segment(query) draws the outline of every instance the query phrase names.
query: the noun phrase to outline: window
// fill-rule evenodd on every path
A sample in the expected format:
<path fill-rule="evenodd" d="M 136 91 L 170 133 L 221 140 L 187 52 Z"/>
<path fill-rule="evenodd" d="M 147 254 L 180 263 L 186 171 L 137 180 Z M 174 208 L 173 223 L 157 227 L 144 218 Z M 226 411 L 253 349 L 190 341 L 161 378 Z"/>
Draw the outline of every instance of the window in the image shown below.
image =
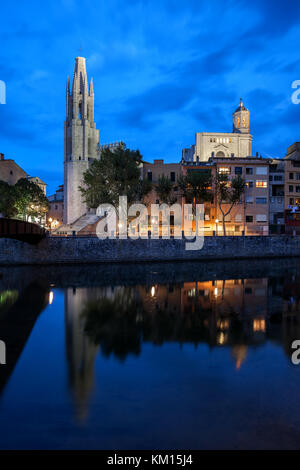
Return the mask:
<path fill-rule="evenodd" d="M 253 175 L 253 168 L 246 168 L 246 175 Z"/>
<path fill-rule="evenodd" d="M 241 222 L 242 220 L 242 215 L 240 214 L 236 214 L 235 217 L 235 222 Z"/>
<path fill-rule="evenodd" d="M 257 167 L 256 170 L 256 174 L 259 175 L 267 175 L 268 173 L 268 167 Z"/>
<path fill-rule="evenodd" d="M 259 188 L 267 188 L 268 186 L 267 181 L 263 181 L 257 180 L 256 183 L 256 187 Z"/>
<path fill-rule="evenodd" d="M 170 176 L 171 182 L 175 182 L 176 178 L 175 172 L 171 172 Z"/>
<path fill-rule="evenodd" d="M 300 180 L 300 173 L 296 173 L 296 180 Z"/>
<path fill-rule="evenodd" d="M 242 167 L 235 167 L 235 174 L 238 175 L 242 175 Z"/>
<path fill-rule="evenodd" d="M 275 175 L 274 177 L 274 181 L 282 181 L 283 179 L 284 178 L 280 175 Z"/>
<path fill-rule="evenodd" d="M 148 171 L 148 175 L 147 173 L 148 181 L 152 181 L 152 173 L 149 169 Z"/>
<path fill-rule="evenodd" d="M 256 217 L 256 222 L 267 222 L 267 215 L 265 214 L 257 214 Z"/>
<path fill-rule="evenodd" d="M 231 171 L 230 167 L 219 167 L 218 172 L 220 174 L 225 174 L 229 175 L 231 172 Z"/>
<path fill-rule="evenodd" d="M 289 187 L 289 192 L 293 192 L 293 187 L 291 184 Z"/>
<path fill-rule="evenodd" d="M 273 181 L 273 176 L 271 174 L 269 177 L 269 181 Z"/>
<path fill-rule="evenodd" d="M 299 193 L 300 191 L 300 186 L 296 186 L 296 192 Z"/>
<path fill-rule="evenodd" d="M 253 223 L 253 216 L 248 216 L 250 215 L 247 216 L 246 214 L 246 223 Z"/>
<path fill-rule="evenodd" d="M 246 196 L 245 200 L 246 204 L 251 204 L 255 201 L 254 200 L 253 196 Z"/>
<path fill-rule="evenodd" d="M 289 202 L 290 200 L 289 204 L 291 205 L 294 205 L 294 199 L 292 198 L 290 198 Z"/>
<path fill-rule="evenodd" d="M 257 197 L 256 200 L 256 204 L 267 204 L 267 198 L 265 197 Z"/>
<path fill-rule="evenodd" d="M 246 183 L 246 187 L 250 189 L 253 188 L 253 181 L 247 181 Z"/>
<path fill-rule="evenodd" d="M 289 177 L 290 181 L 292 179 L 294 179 L 294 173 L 289 173 Z"/>
<path fill-rule="evenodd" d="M 10 174 L 11 175 L 13 175 L 13 171 L 11 169 Z"/>

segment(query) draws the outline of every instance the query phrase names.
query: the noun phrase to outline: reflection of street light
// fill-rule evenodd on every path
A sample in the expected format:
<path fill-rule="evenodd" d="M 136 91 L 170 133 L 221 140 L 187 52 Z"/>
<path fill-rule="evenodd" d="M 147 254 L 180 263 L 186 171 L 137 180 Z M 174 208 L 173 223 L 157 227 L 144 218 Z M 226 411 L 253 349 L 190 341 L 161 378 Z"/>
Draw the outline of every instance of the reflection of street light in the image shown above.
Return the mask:
<path fill-rule="evenodd" d="M 218 227 L 219 219 L 216 219 L 215 223 L 216 221 L 216 235 L 218 235 Z"/>
<path fill-rule="evenodd" d="M 49 294 L 49 305 L 51 305 L 53 301 L 54 297 L 54 295 L 53 291 L 50 291 Z"/>

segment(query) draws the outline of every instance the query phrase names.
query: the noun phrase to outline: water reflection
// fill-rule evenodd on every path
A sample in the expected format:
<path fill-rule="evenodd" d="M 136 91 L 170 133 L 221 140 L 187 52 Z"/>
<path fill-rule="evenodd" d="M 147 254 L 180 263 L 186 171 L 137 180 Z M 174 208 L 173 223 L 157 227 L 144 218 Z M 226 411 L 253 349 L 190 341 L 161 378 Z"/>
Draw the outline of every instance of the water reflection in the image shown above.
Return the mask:
<path fill-rule="evenodd" d="M 69 383 L 75 400 L 78 418 L 84 420 L 87 416 L 89 398 L 93 389 L 95 361 L 98 351 L 106 358 L 112 357 L 124 362 L 129 355 L 139 356 L 145 343 L 160 345 L 166 342 L 191 343 L 196 347 L 201 343 L 208 344 L 212 348 L 230 348 L 234 368 L 241 369 L 246 362 L 249 348 L 257 348 L 269 341 L 281 344 L 288 358 L 290 357 L 292 340 L 300 338 L 299 319 L 300 278 L 290 278 L 277 278 L 217 280 L 166 284 L 106 287 L 92 288 L 65 288 L 65 322 L 67 357 L 69 374 Z"/>
<path fill-rule="evenodd" d="M 7 345 L 7 366 L 0 368 L 1 418 L 0 437 L 2 448 L 175 448 L 252 448 L 299 448 L 300 419 L 298 392 L 300 385 L 299 367 L 291 365 L 291 341 L 300 338 L 300 269 L 298 260 L 275 262 L 206 263 L 163 265 L 60 267 L 3 269 L 0 278 L 0 337 Z"/>

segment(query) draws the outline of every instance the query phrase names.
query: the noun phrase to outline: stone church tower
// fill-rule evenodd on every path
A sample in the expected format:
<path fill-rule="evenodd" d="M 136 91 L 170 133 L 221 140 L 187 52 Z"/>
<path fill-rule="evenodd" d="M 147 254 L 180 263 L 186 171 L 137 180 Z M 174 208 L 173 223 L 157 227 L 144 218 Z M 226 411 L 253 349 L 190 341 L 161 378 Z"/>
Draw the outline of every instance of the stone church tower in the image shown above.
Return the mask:
<path fill-rule="evenodd" d="M 233 133 L 250 134 L 250 113 L 248 109 L 243 105 L 243 102 L 241 98 L 240 100 L 240 104 L 233 114 Z"/>
<path fill-rule="evenodd" d="M 87 212 L 86 205 L 82 202 L 81 194 L 78 188 L 82 183 L 83 174 L 88 169 L 90 164 L 95 158 L 99 158 L 99 132 L 94 121 L 94 97 L 93 84 L 92 79 L 88 88 L 85 58 L 78 56 L 75 60 L 75 66 L 72 87 L 72 92 L 70 88 L 69 76 L 67 79 L 66 102 L 66 118 L 64 128 L 64 224 L 71 224 Z"/>

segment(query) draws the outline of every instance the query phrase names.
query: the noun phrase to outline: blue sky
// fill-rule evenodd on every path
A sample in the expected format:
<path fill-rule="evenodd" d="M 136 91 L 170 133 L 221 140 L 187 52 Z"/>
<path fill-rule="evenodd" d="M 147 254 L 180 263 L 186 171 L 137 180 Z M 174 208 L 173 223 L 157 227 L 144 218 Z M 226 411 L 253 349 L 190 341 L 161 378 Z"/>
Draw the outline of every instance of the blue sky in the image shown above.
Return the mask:
<path fill-rule="evenodd" d="M 47 2 L 23 1 L 1 2 L 0 61 L 0 79 L 7 83 L 7 105 L 0 105 L 0 151 L 13 158 L 32 176 L 38 175 L 48 183 L 48 195 L 63 181 L 63 126 L 65 115 L 65 88 L 67 75 L 72 76 L 75 56 L 86 56 L 88 78 L 94 77 L 95 105 L 95 119 L 100 132 L 100 143 L 122 140 L 131 148 L 139 148 L 145 159 L 163 158 L 167 161 L 180 161 L 181 149 L 194 143 L 194 132 L 232 131 L 232 113 L 237 106 L 241 96 L 251 112 L 251 131 L 253 135 L 253 154 L 257 151 L 263 155 L 283 157 L 288 146 L 300 139 L 300 106 L 291 103 L 292 81 L 300 79 L 300 1 L 290 0 L 205 0 L 97 0 L 51 0 Z"/>

